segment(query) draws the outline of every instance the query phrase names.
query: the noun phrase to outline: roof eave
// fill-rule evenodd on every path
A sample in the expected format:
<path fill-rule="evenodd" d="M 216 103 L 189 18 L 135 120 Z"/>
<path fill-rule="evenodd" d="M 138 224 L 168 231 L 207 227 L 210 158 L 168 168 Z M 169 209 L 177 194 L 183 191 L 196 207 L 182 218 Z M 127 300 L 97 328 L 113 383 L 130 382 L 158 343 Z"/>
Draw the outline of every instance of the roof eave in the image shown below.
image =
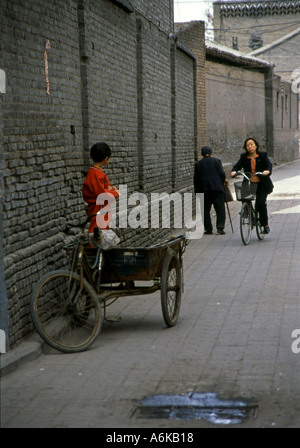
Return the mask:
<path fill-rule="evenodd" d="M 210 60 L 214 60 L 223 61 L 228 63 L 234 65 L 249 67 L 253 69 L 257 69 L 267 71 L 274 67 L 274 64 L 258 59 L 254 57 L 248 57 L 242 54 L 239 55 L 216 47 L 210 47 L 206 46 L 206 59 Z"/>

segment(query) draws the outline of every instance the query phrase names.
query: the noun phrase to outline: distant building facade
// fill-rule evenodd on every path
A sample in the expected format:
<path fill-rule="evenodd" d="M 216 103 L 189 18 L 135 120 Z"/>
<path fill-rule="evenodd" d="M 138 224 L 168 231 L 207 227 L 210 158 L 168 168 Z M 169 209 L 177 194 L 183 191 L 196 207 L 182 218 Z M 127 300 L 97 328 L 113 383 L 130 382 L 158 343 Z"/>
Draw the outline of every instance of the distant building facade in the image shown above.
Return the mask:
<path fill-rule="evenodd" d="M 255 50 L 250 53 L 251 56 L 255 56 L 268 62 L 274 64 L 274 72 L 284 80 L 292 83 L 297 74 L 298 79 L 300 72 L 300 25 L 297 29 L 277 40 L 269 44 Z"/>
<path fill-rule="evenodd" d="M 214 14 L 213 12 L 214 41 L 246 53 L 269 44 L 277 40 L 290 33 L 299 27 L 300 17 L 300 0 L 266 0 L 262 1 L 252 0 L 218 0 L 213 3 Z"/>
<path fill-rule="evenodd" d="M 251 136 L 255 137 L 259 140 L 261 148 L 268 152 L 274 163 L 278 164 L 294 160 L 299 158 L 299 113 L 298 94 L 292 90 L 292 84 L 283 80 L 273 72 L 273 64 L 249 55 L 245 55 L 235 50 L 207 41 L 206 46 L 206 90 L 207 140 L 208 144 L 215 148 L 216 153 L 221 157 L 223 162 L 231 163 L 240 154 L 245 139 Z"/>
<path fill-rule="evenodd" d="M 214 148 L 215 154 L 221 157 L 223 163 L 231 164 L 239 156 L 245 139 L 250 136 L 256 136 L 262 147 L 269 155 L 275 163 L 287 162 L 299 158 L 299 122 L 298 118 L 299 110 L 297 95 L 293 90 L 291 82 L 286 82 L 274 73 L 274 64 L 258 57 L 246 54 L 215 42 L 206 41 L 206 56 L 205 67 L 206 71 L 205 90 L 206 142 Z M 184 24 L 176 24 L 179 38 L 189 46 L 193 52 L 197 49 L 197 27 L 202 23 L 197 21 Z M 201 87 L 197 86 L 197 91 L 203 90 L 203 80 Z M 203 100 L 200 107 L 203 108 Z M 199 107 L 197 112 L 201 113 Z"/>

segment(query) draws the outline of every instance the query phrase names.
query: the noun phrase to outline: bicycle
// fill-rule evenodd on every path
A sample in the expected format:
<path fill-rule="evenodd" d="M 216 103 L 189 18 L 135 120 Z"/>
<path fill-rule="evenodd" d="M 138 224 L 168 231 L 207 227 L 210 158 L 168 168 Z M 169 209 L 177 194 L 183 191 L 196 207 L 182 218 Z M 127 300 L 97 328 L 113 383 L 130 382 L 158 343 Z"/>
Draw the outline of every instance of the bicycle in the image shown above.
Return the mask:
<path fill-rule="evenodd" d="M 240 232 L 242 241 L 244 245 L 249 245 L 251 238 L 251 234 L 254 227 L 256 227 L 256 233 L 259 240 L 263 240 L 265 236 L 264 227 L 260 225 L 260 220 L 259 213 L 252 204 L 256 197 L 257 182 L 251 182 L 254 177 L 258 175 L 262 175 L 262 172 L 258 172 L 252 175 L 249 173 L 244 173 L 240 171 L 237 171 L 237 175 L 241 175 L 244 177 L 243 181 L 234 183 L 236 195 L 237 200 L 242 202 L 240 214 Z"/>

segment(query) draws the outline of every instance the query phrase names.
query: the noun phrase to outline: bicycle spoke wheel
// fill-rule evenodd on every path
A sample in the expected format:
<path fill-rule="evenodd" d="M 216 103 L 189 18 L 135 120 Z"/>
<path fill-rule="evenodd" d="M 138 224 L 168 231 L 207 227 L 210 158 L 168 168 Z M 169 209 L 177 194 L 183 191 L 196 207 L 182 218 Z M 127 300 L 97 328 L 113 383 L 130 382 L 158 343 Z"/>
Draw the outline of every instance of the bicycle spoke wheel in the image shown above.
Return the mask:
<path fill-rule="evenodd" d="M 167 252 L 167 253 L 163 263 L 161 279 L 161 301 L 162 311 L 165 322 L 168 327 L 172 327 L 176 324 L 179 314 L 181 302 L 182 290 L 182 279 L 180 263 L 178 257 L 174 251 Z"/>
<path fill-rule="evenodd" d="M 252 219 L 251 206 L 248 202 L 244 202 L 241 209 L 240 216 L 240 228 L 241 238 L 244 245 L 248 245 L 250 241 L 251 237 L 252 223 Z"/>
<path fill-rule="evenodd" d="M 265 236 L 264 229 L 264 228 L 260 223 L 260 219 L 259 212 L 256 211 L 256 229 L 256 233 L 259 240 L 263 240 Z"/>
<path fill-rule="evenodd" d="M 94 291 L 86 280 L 81 281 L 78 274 L 63 270 L 61 271 L 54 271 L 47 274 L 37 283 L 32 294 L 31 301 L 31 313 L 34 324 L 40 336 L 52 347 L 66 353 L 78 352 L 87 349 L 95 340 L 101 330 L 103 319 L 102 308 Z"/>

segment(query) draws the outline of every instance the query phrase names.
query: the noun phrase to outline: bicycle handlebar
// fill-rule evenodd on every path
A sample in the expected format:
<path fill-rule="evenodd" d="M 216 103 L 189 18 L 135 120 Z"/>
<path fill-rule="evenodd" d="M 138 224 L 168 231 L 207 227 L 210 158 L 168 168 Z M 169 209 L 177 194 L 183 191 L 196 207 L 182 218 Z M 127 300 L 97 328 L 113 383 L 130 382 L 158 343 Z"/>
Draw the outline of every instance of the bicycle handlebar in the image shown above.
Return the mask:
<path fill-rule="evenodd" d="M 245 179 L 246 178 L 249 182 L 250 181 L 257 175 L 263 175 L 263 173 L 261 172 L 257 172 L 252 175 L 253 174 L 248 173 L 246 174 L 249 174 L 249 178 L 244 172 L 238 171 L 237 170 L 235 178 L 238 175 L 243 175 Z"/>

